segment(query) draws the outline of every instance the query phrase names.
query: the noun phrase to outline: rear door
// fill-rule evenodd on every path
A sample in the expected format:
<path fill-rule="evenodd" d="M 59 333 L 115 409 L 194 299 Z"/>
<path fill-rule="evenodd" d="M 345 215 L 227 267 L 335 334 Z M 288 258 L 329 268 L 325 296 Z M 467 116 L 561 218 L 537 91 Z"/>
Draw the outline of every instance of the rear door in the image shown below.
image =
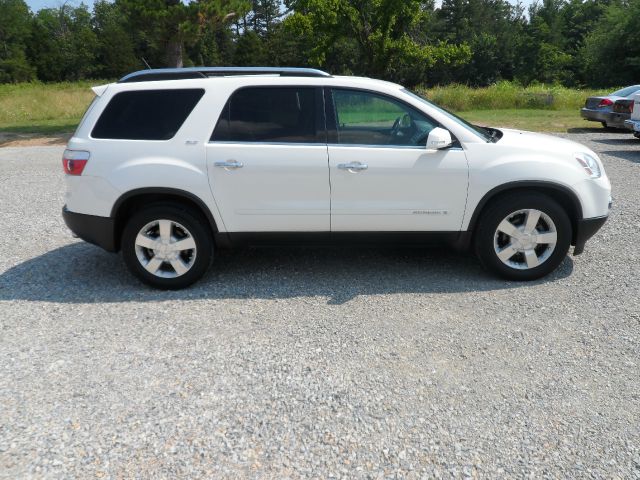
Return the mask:
<path fill-rule="evenodd" d="M 232 94 L 223 111 L 207 147 L 207 161 L 211 189 L 228 232 L 309 232 L 330 230 L 330 201 L 328 159 L 322 90 L 314 87 L 277 86 L 273 87 L 244 87 Z"/>
<path fill-rule="evenodd" d="M 428 151 L 426 147 L 427 134 L 440 124 L 425 114 L 395 98 L 364 90 L 344 89 L 327 89 L 327 120 L 329 127 L 329 149 L 331 188 L 331 231 L 380 231 L 395 232 L 418 231 L 450 232 L 460 230 L 465 209 L 468 183 L 468 166 L 465 154 L 459 143 L 445 150 Z"/>

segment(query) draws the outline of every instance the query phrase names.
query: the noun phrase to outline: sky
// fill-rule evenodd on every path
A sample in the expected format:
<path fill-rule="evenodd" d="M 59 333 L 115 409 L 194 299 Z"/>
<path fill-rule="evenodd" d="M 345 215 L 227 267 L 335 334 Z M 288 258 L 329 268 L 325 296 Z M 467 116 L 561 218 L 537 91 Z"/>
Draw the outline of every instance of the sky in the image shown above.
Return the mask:
<path fill-rule="evenodd" d="M 64 4 L 64 0 L 26 0 L 27 5 L 28 4 L 32 11 L 36 11 L 42 8 L 58 7 Z M 76 6 L 80 5 L 81 1 L 79 0 L 69 0 L 65 3 Z M 93 4 L 93 0 L 84 0 L 82 1 L 91 8 Z"/>

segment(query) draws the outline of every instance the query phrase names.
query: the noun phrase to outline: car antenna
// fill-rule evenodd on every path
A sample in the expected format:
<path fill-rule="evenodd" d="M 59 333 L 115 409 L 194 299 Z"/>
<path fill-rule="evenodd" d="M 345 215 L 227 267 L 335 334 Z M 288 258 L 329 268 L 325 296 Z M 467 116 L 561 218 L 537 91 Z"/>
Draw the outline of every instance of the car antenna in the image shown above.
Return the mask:
<path fill-rule="evenodd" d="M 148 63 L 143 56 L 142 58 L 141 56 L 142 61 L 143 61 L 147 68 L 148 69 L 152 69 Z"/>

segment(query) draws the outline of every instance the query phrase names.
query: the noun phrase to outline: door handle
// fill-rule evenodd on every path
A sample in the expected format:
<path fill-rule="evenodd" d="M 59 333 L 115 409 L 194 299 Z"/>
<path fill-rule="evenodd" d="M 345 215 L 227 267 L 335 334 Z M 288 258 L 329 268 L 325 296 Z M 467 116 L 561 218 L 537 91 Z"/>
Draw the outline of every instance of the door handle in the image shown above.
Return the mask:
<path fill-rule="evenodd" d="M 243 164 L 234 160 L 229 161 L 215 162 L 213 166 L 223 168 L 226 170 L 242 168 Z"/>
<path fill-rule="evenodd" d="M 352 173 L 354 173 L 368 169 L 368 165 L 358 162 L 350 162 L 352 163 L 342 164 L 338 164 L 338 168 L 343 170 L 347 170 Z"/>

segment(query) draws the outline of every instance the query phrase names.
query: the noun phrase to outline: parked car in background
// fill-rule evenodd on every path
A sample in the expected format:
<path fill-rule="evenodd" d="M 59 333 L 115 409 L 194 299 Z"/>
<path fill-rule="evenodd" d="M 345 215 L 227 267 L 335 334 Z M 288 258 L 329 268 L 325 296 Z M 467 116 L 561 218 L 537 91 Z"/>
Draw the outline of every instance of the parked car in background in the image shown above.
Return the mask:
<path fill-rule="evenodd" d="M 622 128 L 626 128 L 625 121 L 630 119 L 634 108 L 634 102 L 633 98 L 618 100 L 614 103 L 611 116 L 611 121 L 607 123 L 609 127 Z"/>
<path fill-rule="evenodd" d="M 630 100 L 635 93 L 640 91 L 640 85 L 634 85 L 616 91 L 608 95 L 591 97 L 587 98 L 585 103 L 585 107 L 581 109 L 581 116 L 586 120 L 600 122 L 603 127 L 620 128 L 625 128 L 624 121 L 629 118 L 629 112 L 617 111 L 614 110 L 617 101 Z M 623 103 L 617 108 L 623 109 Z"/>
<path fill-rule="evenodd" d="M 633 98 L 632 111 L 630 119 L 624 122 L 626 128 L 627 128 L 633 132 L 635 137 L 640 139 L 640 92 L 634 95 Z"/>

